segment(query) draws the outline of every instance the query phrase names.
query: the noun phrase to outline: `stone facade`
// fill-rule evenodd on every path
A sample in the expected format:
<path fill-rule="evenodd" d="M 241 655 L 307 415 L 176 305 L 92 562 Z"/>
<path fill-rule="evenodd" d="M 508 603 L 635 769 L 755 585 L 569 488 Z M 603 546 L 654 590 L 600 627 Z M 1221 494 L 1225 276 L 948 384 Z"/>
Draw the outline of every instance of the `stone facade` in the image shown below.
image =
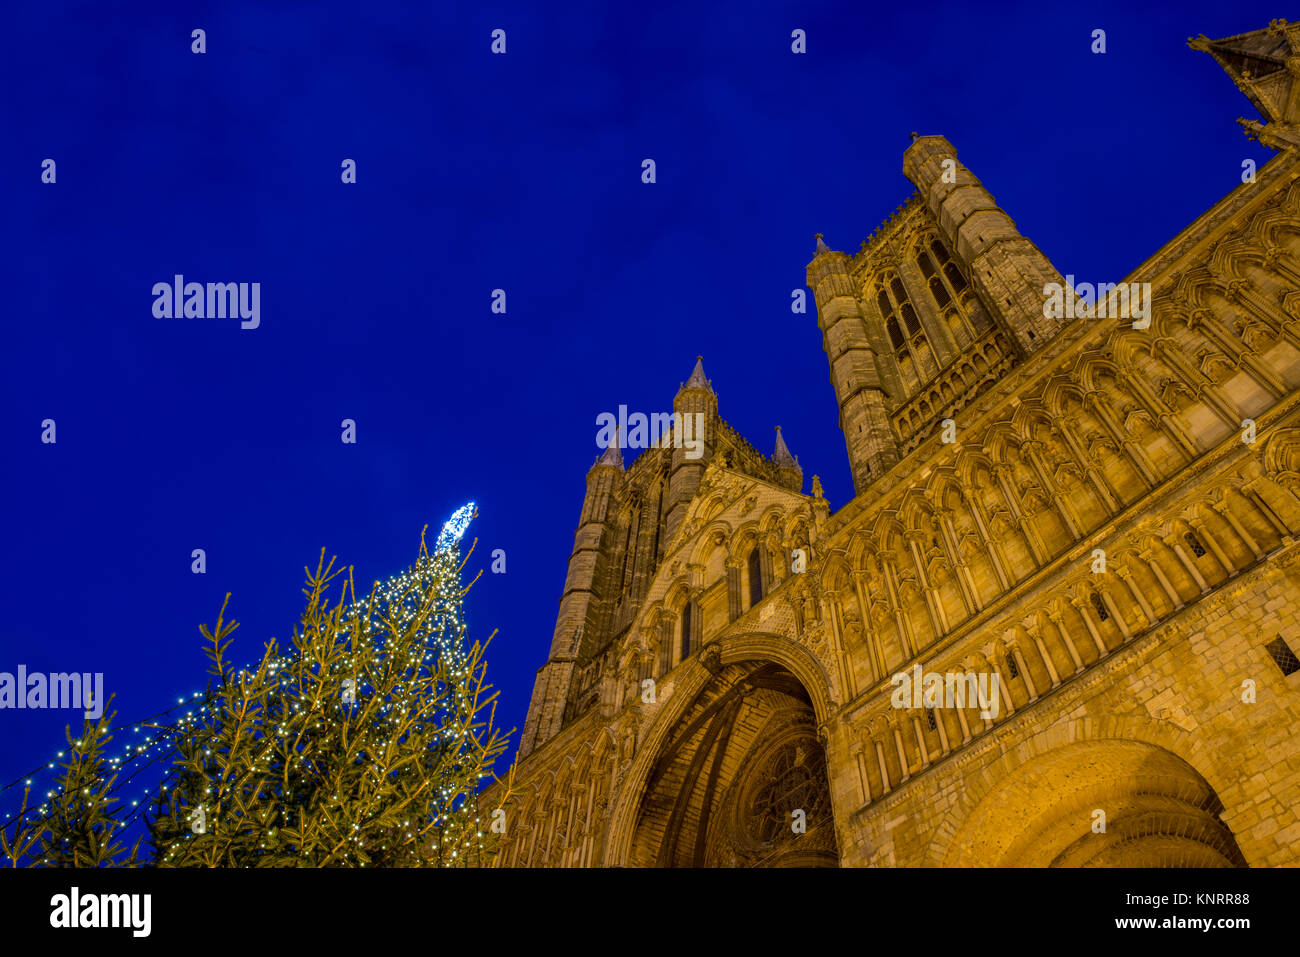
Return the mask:
<path fill-rule="evenodd" d="M 1065 280 L 1001 209 L 942 136 L 915 137 L 903 160 L 916 192 L 852 257 L 818 242 L 808 271 L 853 475 L 856 497 L 833 514 L 814 476 L 810 494 L 780 435 L 769 459 L 727 427 L 701 362 L 676 396 L 674 410 L 705 415 L 705 450 L 698 460 L 673 447 L 647 449 L 628 469 L 613 447 L 592 467 L 549 657 L 537 674 L 497 866 L 1271 866 L 1300 864 L 1300 663 L 1300 126 L 1300 26 L 1277 22 L 1253 34 L 1189 44 L 1211 54 L 1269 121 L 1243 125 L 1278 155 L 1124 279 L 1151 288 L 1149 326 L 1134 316 L 1053 316 L 1044 287 Z M 912 674 L 972 675 L 992 689 L 984 699 L 901 695 L 895 675 Z"/>

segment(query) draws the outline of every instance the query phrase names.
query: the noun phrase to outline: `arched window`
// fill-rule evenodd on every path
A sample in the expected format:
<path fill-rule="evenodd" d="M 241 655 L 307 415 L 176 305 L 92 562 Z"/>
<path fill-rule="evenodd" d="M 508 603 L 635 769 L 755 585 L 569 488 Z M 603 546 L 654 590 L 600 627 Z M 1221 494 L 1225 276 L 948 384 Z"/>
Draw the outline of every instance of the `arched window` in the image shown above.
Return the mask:
<path fill-rule="evenodd" d="M 919 331 L 920 327 L 919 321 L 915 311 L 910 302 L 903 302 L 900 308 L 907 331 L 909 336 L 915 335 Z"/>
<path fill-rule="evenodd" d="M 1095 592 L 1091 596 L 1092 603 L 1098 615 L 1100 621 L 1104 622 L 1108 620 L 1110 616 L 1109 612 L 1100 594 Z"/>
<path fill-rule="evenodd" d="M 635 547 L 635 541 L 633 537 L 634 513 L 630 511 L 627 514 L 627 530 L 625 538 L 623 567 L 621 577 L 621 591 L 619 599 L 620 604 L 626 597 L 631 585 L 631 573 L 634 567 L 633 562 Z"/>
<path fill-rule="evenodd" d="M 659 477 L 658 488 L 658 501 L 655 514 L 656 520 L 653 554 L 652 561 L 657 564 L 661 556 L 660 552 L 661 536 L 665 522 L 665 517 L 663 507 L 663 500 L 665 488 L 668 482 L 668 474 L 665 470 Z"/>
<path fill-rule="evenodd" d="M 895 350 L 904 347 L 905 339 L 897 321 L 894 317 L 890 316 L 886 325 L 891 344 Z"/>
<path fill-rule="evenodd" d="M 757 605 L 763 598 L 761 559 L 759 550 L 757 546 L 749 553 L 748 567 L 750 607 Z"/>
<path fill-rule="evenodd" d="M 951 299 L 942 281 L 937 276 L 929 279 L 928 285 L 932 295 L 937 305 L 942 309 L 949 305 Z"/>
<path fill-rule="evenodd" d="M 1185 536 L 1185 540 L 1195 556 L 1198 558 L 1203 557 L 1207 551 L 1196 534 L 1188 532 Z"/>
<path fill-rule="evenodd" d="M 683 607 L 681 615 L 681 632 L 680 636 L 681 650 L 680 660 L 684 661 L 689 657 L 691 645 L 692 611 L 692 603 L 689 599 Z"/>
<path fill-rule="evenodd" d="M 887 279 L 885 289 L 878 289 L 877 297 L 905 391 L 910 394 L 920 385 L 938 373 L 937 364 L 915 309 L 908 298 L 906 290 L 899 276 L 895 274 Z"/>
<path fill-rule="evenodd" d="M 941 314 L 946 314 L 947 326 L 952 333 L 958 348 L 963 348 L 992 326 L 976 302 L 959 300 L 959 296 L 968 290 L 969 285 L 946 249 L 938 238 L 932 238 L 929 244 L 929 254 L 924 247 L 917 250 L 916 259 L 932 298 Z"/>

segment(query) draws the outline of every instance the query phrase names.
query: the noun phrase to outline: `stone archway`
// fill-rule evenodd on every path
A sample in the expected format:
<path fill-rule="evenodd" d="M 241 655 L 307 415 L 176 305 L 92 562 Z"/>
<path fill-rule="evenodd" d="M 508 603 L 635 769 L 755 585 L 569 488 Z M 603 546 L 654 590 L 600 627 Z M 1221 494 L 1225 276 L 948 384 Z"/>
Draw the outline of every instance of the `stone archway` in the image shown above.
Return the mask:
<path fill-rule="evenodd" d="M 1108 738 L 1067 743 L 1038 754 L 995 782 L 962 822 L 947 849 L 943 864 L 952 867 L 1241 867 L 1247 864 L 1231 832 L 1221 820 L 1223 806 L 1213 787 L 1186 761 L 1164 748 L 1142 741 Z"/>
<path fill-rule="evenodd" d="M 784 867 L 839 866 L 824 749 L 819 740 L 812 702 L 800 681 L 784 667 L 767 661 L 747 660 L 721 666 L 672 723 L 649 771 L 636 815 L 627 864 L 634 866 Z"/>

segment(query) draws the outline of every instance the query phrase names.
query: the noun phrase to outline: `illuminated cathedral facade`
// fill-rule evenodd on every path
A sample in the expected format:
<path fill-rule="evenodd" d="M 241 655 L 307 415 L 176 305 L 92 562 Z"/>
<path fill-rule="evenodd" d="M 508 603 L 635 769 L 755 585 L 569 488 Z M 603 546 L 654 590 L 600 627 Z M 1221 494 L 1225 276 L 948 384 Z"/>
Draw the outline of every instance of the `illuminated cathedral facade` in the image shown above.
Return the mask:
<path fill-rule="evenodd" d="M 726 423 L 701 360 L 675 395 L 674 412 L 704 415 L 703 456 L 665 442 L 626 465 L 616 444 L 591 467 L 552 641 L 537 675 L 495 866 L 1271 866 L 1300 864 L 1300 541 L 1300 25 L 1277 21 L 1261 31 L 1189 45 L 1212 56 L 1266 119 L 1242 124 L 1276 155 L 1123 280 L 1150 293 L 1146 318 L 1085 308 L 1070 316 L 1046 307 L 1047 290 L 1067 280 L 1015 225 L 943 136 L 914 136 L 902 164 L 916 191 L 852 256 L 817 241 L 806 273 L 839 410 L 856 495 L 834 511 L 814 475 L 809 485 L 778 430 L 772 455 L 761 454 Z M 925 676 L 924 693 L 899 695 L 899 675 Z"/>

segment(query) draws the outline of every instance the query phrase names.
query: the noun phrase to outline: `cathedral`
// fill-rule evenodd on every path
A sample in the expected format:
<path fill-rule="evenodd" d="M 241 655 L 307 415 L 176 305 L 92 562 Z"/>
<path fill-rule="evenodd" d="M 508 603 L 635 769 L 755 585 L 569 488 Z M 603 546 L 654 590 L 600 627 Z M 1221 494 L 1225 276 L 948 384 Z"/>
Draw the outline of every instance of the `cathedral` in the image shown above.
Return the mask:
<path fill-rule="evenodd" d="M 677 423 L 702 414 L 703 455 L 665 439 L 626 464 L 616 442 L 591 466 L 552 641 L 537 675 L 493 865 L 501 867 L 1270 867 L 1300 864 L 1300 465 L 1300 25 L 1277 20 L 1260 31 L 1188 44 L 1212 56 L 1267 121 L 1241 124 L 1277 155 L 1137 267 L 1111 295 L 1085 296 L 1024 236 L 942 135 L 914 135 L 902 165 L 916 192 L 850 256 L 817 239 L 806 274 L 838 404 L 855 496 L 835 511 L 776 431 L 774 453 L 763 455 L 722 419 L 718 394 L 699 360 L 672 402 Z M 1070 296 L 1070 310 L 1048 307 L 1053 288 Z M 489 808 L 503 803 L 497 784 L 483 796 Z"/>

